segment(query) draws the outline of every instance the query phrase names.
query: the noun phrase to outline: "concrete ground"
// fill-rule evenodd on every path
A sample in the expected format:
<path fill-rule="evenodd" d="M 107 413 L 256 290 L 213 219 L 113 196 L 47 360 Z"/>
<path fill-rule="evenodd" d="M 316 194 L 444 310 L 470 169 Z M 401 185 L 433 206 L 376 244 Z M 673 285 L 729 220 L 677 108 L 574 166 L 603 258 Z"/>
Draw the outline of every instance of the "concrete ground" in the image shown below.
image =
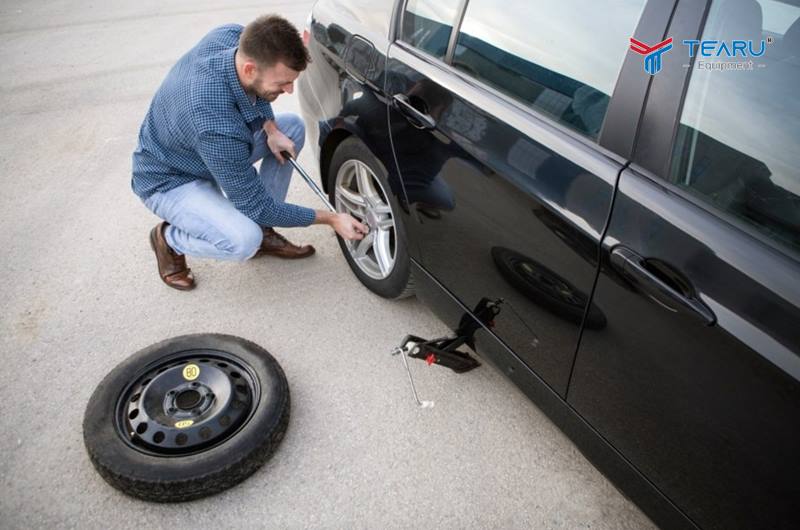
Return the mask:
<path fill-rule="evenodd" d="M 213 26 L 229 22 L 244 23 L 265 12 L 279 12 L 302 26 L 313 2 L 179 1 L 4 0 L 0 9 L 0 246 L 3 250 L 0 283 L 0 526 L 7 528 L 255 528 L 640 528 L 652 526 L 513 385 L 488 365 L 460 377 L 445 369 L 413 365 L 422 397 L 437 402 L 433 410 L 415 408 L 400 360 L 387 353 L 406 332 L 437 337 L 448 330 L 416 299 L 390 303 L 371 294 L 350 273 L 329 228 L 286 230 L 290 238 L 315 244 L 319 252 L 315 258 L 294 263 L 265 258 L 241 264 L 191 260 L 200 288 L 188 294 L 168 289 L 159 280 L 146 235 L 156 220 L 130 191 L 130 156 L 151 96 L 173 62 Z M 108 486 L 95 472 L 84 451 L 81 424 L 84 408 L 96 384 L 121 360 L 146 345 L 178 334 L 213 331 L 239 335 L 267 347 L 286 369 L 293 395 L 293 412 L 287 437 L 273 459 L 246 482 L 219 496 L 178 505 L 154 505 L 131 499 Z M 297 178 L 289 199 L 316 206 L 316 199 Z M 275 104 L 278 111 L 297 111 L 297 98 L 284 96 Z M 300 158 L 307 168 L 315 167 L 309 150 Z"/>

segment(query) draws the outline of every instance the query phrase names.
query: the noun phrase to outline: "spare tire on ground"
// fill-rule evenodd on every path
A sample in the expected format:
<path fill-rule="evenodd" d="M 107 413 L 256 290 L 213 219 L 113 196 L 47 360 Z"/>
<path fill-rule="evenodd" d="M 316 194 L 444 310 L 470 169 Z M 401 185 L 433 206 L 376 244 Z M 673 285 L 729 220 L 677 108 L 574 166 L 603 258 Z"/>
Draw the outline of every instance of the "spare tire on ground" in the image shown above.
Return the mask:
<path fill-rule="evenodd" d="M 87 406 L 83 424 L 84 441 L 91 461 L 102 477 L 114 487 L 132 496 L 154 502 L 173 502 L 193 500 L 230 488 L 256 471 L 276 450 L 288 426 L 290 407 L 288 382 L 279 364 L 266 350 L 244 339 L 221 334 L 194 334 L 169 339 L 139 351 L 114 368 L 95 390 Z"/>

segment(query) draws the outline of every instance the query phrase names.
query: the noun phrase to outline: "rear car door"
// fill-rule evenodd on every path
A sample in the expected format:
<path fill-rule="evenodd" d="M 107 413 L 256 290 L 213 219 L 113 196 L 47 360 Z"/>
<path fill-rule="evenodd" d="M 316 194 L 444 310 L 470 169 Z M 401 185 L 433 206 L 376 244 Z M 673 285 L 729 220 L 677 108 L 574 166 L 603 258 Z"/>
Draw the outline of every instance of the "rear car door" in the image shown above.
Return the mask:
<path fill-rule="evenodd" d="M 568 402 L 634 465 L 698 525 L 704 528 L 800 528 L 796 503 L 800 496 L 800 207 L 800 8 L 796 4 L 767 0 L 680 1 L 666 36 L 673 37 L 675 49 L 663 55 L 663 70 L 654 76 L 632 165 L 621 174 L 611 219 L 602 243 L 602 268 L 592 302 L 609 320 L 605 329 L 584 329 L 568 393 Z M 728 56 L 736 41 L 746 43 L 746 52 Z"/>
<path fill-rule="evenodd" d="M 553 0 L 533 2 L 512 0 L 499 7 L 492 0 L 408 0 L 403 7 L 397 39 L 388 52 L 386 91 L 391 100 L 389 114 L 391 139 L 410 210 L 418 221 L 408 228 L 413 241 L 417 241 L 425 270 L 467 307 L 478 307 L 482 299 L 503 300 L 501 313 L 492 321 L 493 332 L 556 392 L 564 397 L 582 323 L 591 328 L 605 328 L 605 315 L 587 304 L 596 274 L 600 238 L 610 210 L 616 180 L 627 159 L 600 146 L 601 132 L 611 108 L 611 97 L 626 57 L 627 41 L 642 20 L 658 21 L 670 12 L 654 7 L 643 17 L 645 0 L 616 1 L 602 6 L 595 2 Z M 634 134 L 639 109 L 634 109 L 634 119 L 623 117 L 615 131 L 622 143 Z"/>

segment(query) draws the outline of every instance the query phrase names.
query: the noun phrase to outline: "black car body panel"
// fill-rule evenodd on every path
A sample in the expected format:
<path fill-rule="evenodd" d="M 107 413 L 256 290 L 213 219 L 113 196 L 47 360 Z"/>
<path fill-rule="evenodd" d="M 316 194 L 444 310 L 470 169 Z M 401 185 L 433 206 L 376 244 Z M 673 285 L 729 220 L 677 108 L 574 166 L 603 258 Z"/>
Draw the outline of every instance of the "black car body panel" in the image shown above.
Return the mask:
<path fill-rule="evenodd" d="M 403 23 L 404 1 L 319 0 L 310 22 L 312 65 L 299 81 L 301 105 L 326 186 L 328 165 L 339 142 L 356 135 L 384 165 L 406 229 L 418 297 L 454 330 L 483 298 L 504 299 L 502 312 L 475 335 L 476 349 L 521 388 L 572 439 L 584 454 L 657 523 L 666 528 L 791 528 L 800 523 L 792 502 L 800 496 L 795 478 L 800 472 L 800 263 L 798 256 L 666 181 L 691 68 L 682 68 L 679 53 L 665 54 L 664 71 L 655 77 L 643 72 L 641 55 L 626 57 L 595 141 L 537 113 L 455 67 L 455 36 L 469 2 L 458 2 L 460 12 L 449 40 L 435 25 L 423 27 L 442 56 L 430 56 L 395 38 Z M 700 36 L 711 2 L 705 0 L 647 1 L 634 36 L 650 44 L 672 35 L 676 42 Z M 552 76 L 552 83 L 568 87 L 574 79 Z M 473 61 L 470 68 L 490 69 L 494 66 Z M 735 8 L 747 0 L 722 0 Z M 515 62 L 516 71 L 537 67 Z"/>
<path fill-rule="evenodd" d="M 619 335 L 584 330 L 567 401 L 665 494 L 688 513 L 703 528 L 792 528 L 799 523 L 793 500 L 800 498 L 798 446 L 800 439 L 800 262 L 786 249 L 777 250 L 773 244 L 719 210 L 713 210 L 678 187 L 670 185 L 667 175 L 689 74 L 676 54 L 665 56 L 664 72 L 654 78 L 632 164 L 620 179 L 609 229 L 603 242 L 602 269 L 592 301 L 608 316 L 609 324 L 626 330 Z M 709 2 L 680 2 L 668 32 L 676 40 L 699 38 Z M 670 286 L 668 296 L 635 288 L 637 278 L 628 278 L 613 255 L 623 255 L 644 265 L 633 276 L 649 276 Z M 736 161 L 740 174 L 756 164 L 727 147 L 725 158 Z M 747 13 L 729 12 L 728 17 L 750 18 Z M 744 3 L 731 2 L 728 10 Z"/>
<path fill-rule="evenodd" d="M 800 416 L 800 366 L 791 346 L 799 344 L 800 267 L 756 241 L 749 241 L 735 230 L 641 174 L 628 169 L 621 178 L 611 223 L 603 248 L 603 269 L 592 301 L 608 317 L 608 331 L 584 330 L 567 402 L 678 506 L 692 506 L 692 518 L 703 528 L 788 528 L 797 511 L 791 500 L 798 498 L 797 420 Z M 612 263 L 611 252 L 624 247 L 646 258 L 650 267 L 666 279 L 671 275 L 714 313 L 716 323 L 709 327 L 699 315 L 669 311 L 634 288 Z M 607 332 L 624 328 L 624 333 Z"/>
<path fill-rule="evenodd" d="M 663 528 L 680 529 L 698 528 L 688 518 L 618 451 L 608 442 L 512 351 L 507 348 L 486 326 L 480 324 L 480 329 L 475 335 L 475 343 L 478 351 L 515 384 L 575 443 L 582 453 L 653 520 Z M 439 283 L 417 264 L 414 269 L 418 286 L 417 297 L 431 309 L 450 329 L 456 329 L 465 314 L 471 314 L 471 309 L 463 305 Z"/>
<path fill-rule="evenodd" d="M 600 238 L 610 209 L 615 180 L 623 165 L 605 156 L 586 151 L 581 144 L 562 132 L 519 119 L 502 119 L 515 111 L 507 104 L 393 45 L 387 63 L 388 93 L 410 94 L 426 107 L 437 122 L 435 129 L 419 129 L 390 104 L 390 133 L 409 204 L 417 219 L 409 228 L 409 237 L 419 243 L 423 267 L 468 307 L 473 307 L 483 298 L 504 299 L 504 310 L 492 332 L 514 351 L 560 395 L 564 396 L 582 321 L 595 276 Z M 594 310 L 594 324 L 603 327 L 603 317 Z M 573 160 L 558 153 L 575 154 Z"/>

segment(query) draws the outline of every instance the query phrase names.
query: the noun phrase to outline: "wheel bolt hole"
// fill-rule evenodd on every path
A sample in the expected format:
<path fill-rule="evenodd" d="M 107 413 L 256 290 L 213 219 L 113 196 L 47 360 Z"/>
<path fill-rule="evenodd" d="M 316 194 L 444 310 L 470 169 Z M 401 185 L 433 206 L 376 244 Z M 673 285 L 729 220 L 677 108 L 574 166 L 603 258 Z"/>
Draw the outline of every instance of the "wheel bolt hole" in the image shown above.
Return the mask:
<path fill-rule="evenodd" d="M 208 427 L 204 427 L 200 429 L 199 433 L 200 437 L 204 440 L 206 440 L 210 438 L 212 434 L 212 430 Z"/>
<path fill-rule="evenodd" d="M 217 363 L 217 366 L 224 369 L 228 367 L 228 364 L 224 363 Z"/>
<path fill-rule="evenodd" d="M 137 426 L 136 431 L 137 433 L 141 435 L 145 433 L 147 431 L 148 425 L 146 422 L 142 422 Z"/>
<path fill-rule="evenodd" d="M 231 421 L 229 416 L 227 415 L 223 415 L 219 420 L 219 424 L 223 427 L 227 427 L 229 425 Z"/>
<path fill-rule="evenodd" d="M 247 394 L 247 388 L 245 385 L 241 385 L 241 384 L 235 387 L 238 392 L 245 394 Z"/>
<path fill-rule="evenodd" d="M 153 437 L 153 441 L 158 444 L 160 444 L 165 438 L 165 434 L 161 431 L 159 431 L 155 433 Z"/>
<path fill-rule="evenodd" d="M 176 436 L 175 441 L 176 444 L 181 446 L 186 444 L 188 440 L 188 436 L 184 433 L 181 433 Z"/>
<path fill-rule="evenodd" d="M 139 415 L 139 409 L 133 409 L 129 414 L 129 419 L 133 420 L 134 419 Z"/>
<path fill-rule="evenodd" d="M 238 374 L 240 373 L 233 371 L 235 372 L 231 372 L 230 375 L 232 378 L 237 379 L 241 378 L 241 374 Z"/>
<path fill-rule="evenodd" d="M 138 401 L 141 396 L 141 394 L 137 393 L 132 396 L 130 401 L 133 403 L 137 401 Z"/>

